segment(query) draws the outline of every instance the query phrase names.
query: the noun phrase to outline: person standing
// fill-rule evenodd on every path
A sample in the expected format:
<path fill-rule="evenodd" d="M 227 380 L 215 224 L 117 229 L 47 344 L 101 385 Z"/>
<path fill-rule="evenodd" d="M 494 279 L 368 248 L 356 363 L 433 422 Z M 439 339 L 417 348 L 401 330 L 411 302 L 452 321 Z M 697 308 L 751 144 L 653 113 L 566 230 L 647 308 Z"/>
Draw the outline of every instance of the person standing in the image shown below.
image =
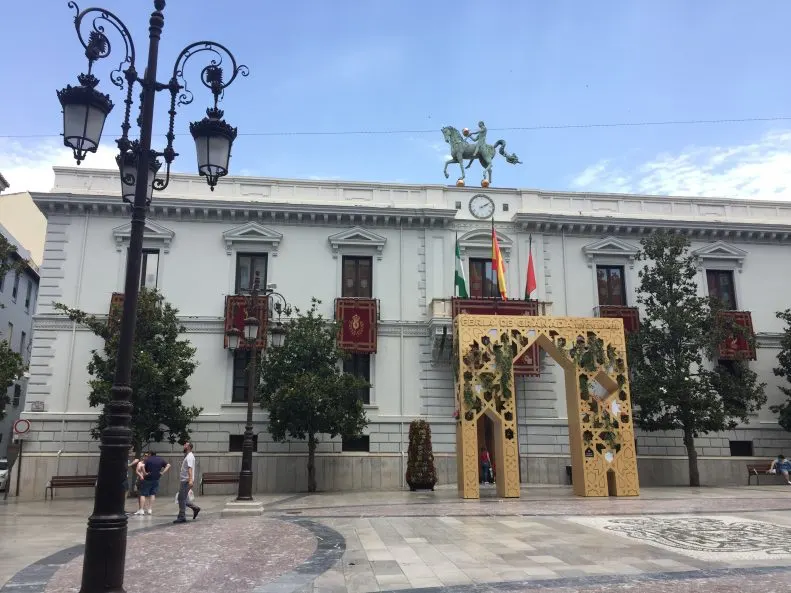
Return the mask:
<path fill-rule="evenodd" d="M 169 470 L 171 466 L 166 460 L 159 456 L 153 451 L 149 451 L 146 455 L 145 461 L 142 463 L 143 469 L 140 473 L 141 477 L 140 494 L 140 511 L 135 514 L 139 515 L 146 514 L 151 515 L 155 499 L 159 489 L 160 480 Z"/>
<path fill-rule="evenodd" d="M 183 447 L 184 455 L 179 475 L 180 485 L 178 495 L 178 499 L 179 511 L 174 523 L 186 523 L 186 507 L 191 508 L 193 513 L 193 521 L 197 516 L 201 509 L 188 500 L 189 493 L 193 486 L 195 477 L 195 457 L 193 453 L 193 445 L 189 442 L 185 442 Z"/>
<path fill-rule="evenodd" d="M 479 482 L 481 484 L 484 482 L 492 483 L 490 471 L 491 469 L 491 459 L 487 448 L 482 446 L 480 456 L 481 474 Z"/>

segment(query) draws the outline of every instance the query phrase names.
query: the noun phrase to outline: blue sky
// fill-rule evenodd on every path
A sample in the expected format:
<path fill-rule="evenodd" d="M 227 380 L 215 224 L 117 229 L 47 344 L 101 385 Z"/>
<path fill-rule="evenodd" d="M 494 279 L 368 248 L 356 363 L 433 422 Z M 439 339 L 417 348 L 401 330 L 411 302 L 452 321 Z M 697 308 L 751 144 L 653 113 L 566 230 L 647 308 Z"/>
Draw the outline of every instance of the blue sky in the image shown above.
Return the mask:
<path fill-rule="evenodd" d="M 493 129 L 559 125 L 791 116 L 791 89 L 787 29 L 791 20 L 791 2 L 750 3 L 741 0 L 499 1 L 321 1 L 265 2 L 169 0 L 160 57 L 160 78 L 165 80 L 179 50 L 190 41 L 212 39 L 227 44 L 252 73 L 229 87 L 223 106 L 228 120 L 241 132 L 233 150 L 232 173 L 278 177 L 440 183 L 446 146 L 439 129 L 444 125 L 474 128 L 480 118 L 490 127 L 489 141 L 504 138 L 525 164 L 512 167 L 498 157 L 494 171 L 494 186 L 573 190 L 791 198 L 791 120 L 716 124 L 527 130 Z M 5 82 L 0 121 L 0 169 L 16 189 L 45 189 L 51 164 L 69 164 L 68 153 L 58 148 L 61 119 L 55 92 L 86 67 L 65 0 L 33 0 L 5 5 L 0 74 Z M 210 96 L 200 89 L 192 106 L 181 109 L 176 122 L 178 171 L 194 171 L 194 153 L 188 122 L 200 118 Z M 149 1 L 105 0 L 102 5 L 118 14 L 132 30 L 140 57 L 146 55 Z M 107 59 L 95 71 L 117 104 L 105 130 L 103 151 L 84 163 L 88 166 L 110 166 L 122 110 L 122 94 L 106 80 L 113 64 Z M 166 130 L 166 96 L 159 94 L 156 120 L 160 134 Z M 290 134 L 294 132 L 401 131 L 408 133 L 327 135 Z M 195 61 L 187 77 L 195 89 L 199 67 Z M 479 180 L 479 167 L 472 166 L 470 182 Z"/>

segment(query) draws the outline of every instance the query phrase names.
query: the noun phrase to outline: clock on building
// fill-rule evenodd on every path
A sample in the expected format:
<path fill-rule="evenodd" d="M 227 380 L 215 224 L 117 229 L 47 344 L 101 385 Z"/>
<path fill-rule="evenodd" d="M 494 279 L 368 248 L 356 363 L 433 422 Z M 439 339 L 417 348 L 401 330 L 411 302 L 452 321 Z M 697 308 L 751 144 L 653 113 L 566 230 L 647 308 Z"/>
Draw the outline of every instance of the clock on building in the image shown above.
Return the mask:
<path fill-rule="evenodd" d="M 469 208 L 470 213 L 477 219 L 485 219 L 490 218 L 493 216 L 495 209 L 495 205 L 492 199 L 488 196 L 484 194 L 476 194 L 470 199 Z"/>

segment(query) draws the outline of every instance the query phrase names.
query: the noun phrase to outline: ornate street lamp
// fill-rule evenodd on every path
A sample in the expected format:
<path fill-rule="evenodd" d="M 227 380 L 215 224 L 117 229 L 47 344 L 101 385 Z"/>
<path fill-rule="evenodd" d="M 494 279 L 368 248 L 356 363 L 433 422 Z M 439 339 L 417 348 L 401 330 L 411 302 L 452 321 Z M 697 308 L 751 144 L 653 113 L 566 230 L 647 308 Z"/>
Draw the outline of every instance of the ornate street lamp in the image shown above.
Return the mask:
<path fill-rule="evenodd" d="M 226 47 L 216 42 L 202 41 L 188 45 L 178 54 L 168 83 L 157 82 L 159 44 L 164 24 L 165 0 L 154 0 L 154 9 L 149 19 L 149 46 L 142 79 L 138 74 L 135 47 L 129 30 L 117 16 L 105 9 L 91 8 L 81 11 L 74 1 L 67 2 L 75 12 L 74 25 L 88 61 L 88 72 L 78 76 L 79 87 L 68 86 L 56 93 L 63 109 L 64 144 L 72 149 L 78 164 L 98 148 L 106 118 L 114 106 L 109 97 L 95 90 L 99 82 L 93 73 L 94 63 L 111 55 L 108 33 L 118 34 L 124 45 L 119 45 L 124 56 L 117 68 L 110 73 L 110 82 L 126 91 L 117 162 L 121 180 L 121 197 L 131 205 L 131 232 L 125 284 L 125 294 L 111 402 L 104 405 L 108 423 L 101 436 L 99 467 L 93 512 L 88 522 L 80 593 L 113 593 L 123 591 L 127 527 L 123 484 L 131 438 L 131 371 L 145 216 L 154 190 L 164 190 L 169 182 L 171 165 L 177 154 L 173 148 L 176 106 L 191 104 L 193 96 L 184 77 L 185 67 L 192 56 L 208 51 L 211 58 L 201 72 L 201 81 L 214 96 L 215 128 L 204 130 L 200 137 L 206 146 L 224 148 L 207 151 L 208 158 L 198 157 L 209 169 L 199 169 L 213 189 L 219 178 L 227 173 L 231 145 L 237 131 L 222 121 L 217 105 L 225 90 L 239 75 L 248 76 L 247 66 L 239 65 Z M 160 152 L 151 149 L 155 97 L 158 91 L 169 91 L 169 124 L 166 147 Z M 140 85 L 139 140 L 130 140 L 130 116 L 136 83 Z M 165 168 L 164 179 L 155 177 L 162 165 L 158 158 L 163 157 Z M 223 82 L 224 63 L 231 76 Z"/>

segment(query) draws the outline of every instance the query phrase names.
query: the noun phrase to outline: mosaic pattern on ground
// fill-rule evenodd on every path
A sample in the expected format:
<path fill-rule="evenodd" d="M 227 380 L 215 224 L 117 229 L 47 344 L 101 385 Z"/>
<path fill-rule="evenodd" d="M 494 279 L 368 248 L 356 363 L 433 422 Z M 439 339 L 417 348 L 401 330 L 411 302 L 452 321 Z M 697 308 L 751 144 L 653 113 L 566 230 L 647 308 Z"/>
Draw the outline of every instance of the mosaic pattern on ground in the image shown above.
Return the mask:
<path fill-rule="evenodd" d="M 778 556 L 791 556 L 791 543 L 788 539 L 788 530 L 786 526 L 734 517 L 690 516 L 652 517 L 609 518 L 599 517 L 576 517 L 569 520 L 585 525 L 633 539 L 641 540 L 645 543 L 704 560 L 734 560 L 778 558 Z"/>

